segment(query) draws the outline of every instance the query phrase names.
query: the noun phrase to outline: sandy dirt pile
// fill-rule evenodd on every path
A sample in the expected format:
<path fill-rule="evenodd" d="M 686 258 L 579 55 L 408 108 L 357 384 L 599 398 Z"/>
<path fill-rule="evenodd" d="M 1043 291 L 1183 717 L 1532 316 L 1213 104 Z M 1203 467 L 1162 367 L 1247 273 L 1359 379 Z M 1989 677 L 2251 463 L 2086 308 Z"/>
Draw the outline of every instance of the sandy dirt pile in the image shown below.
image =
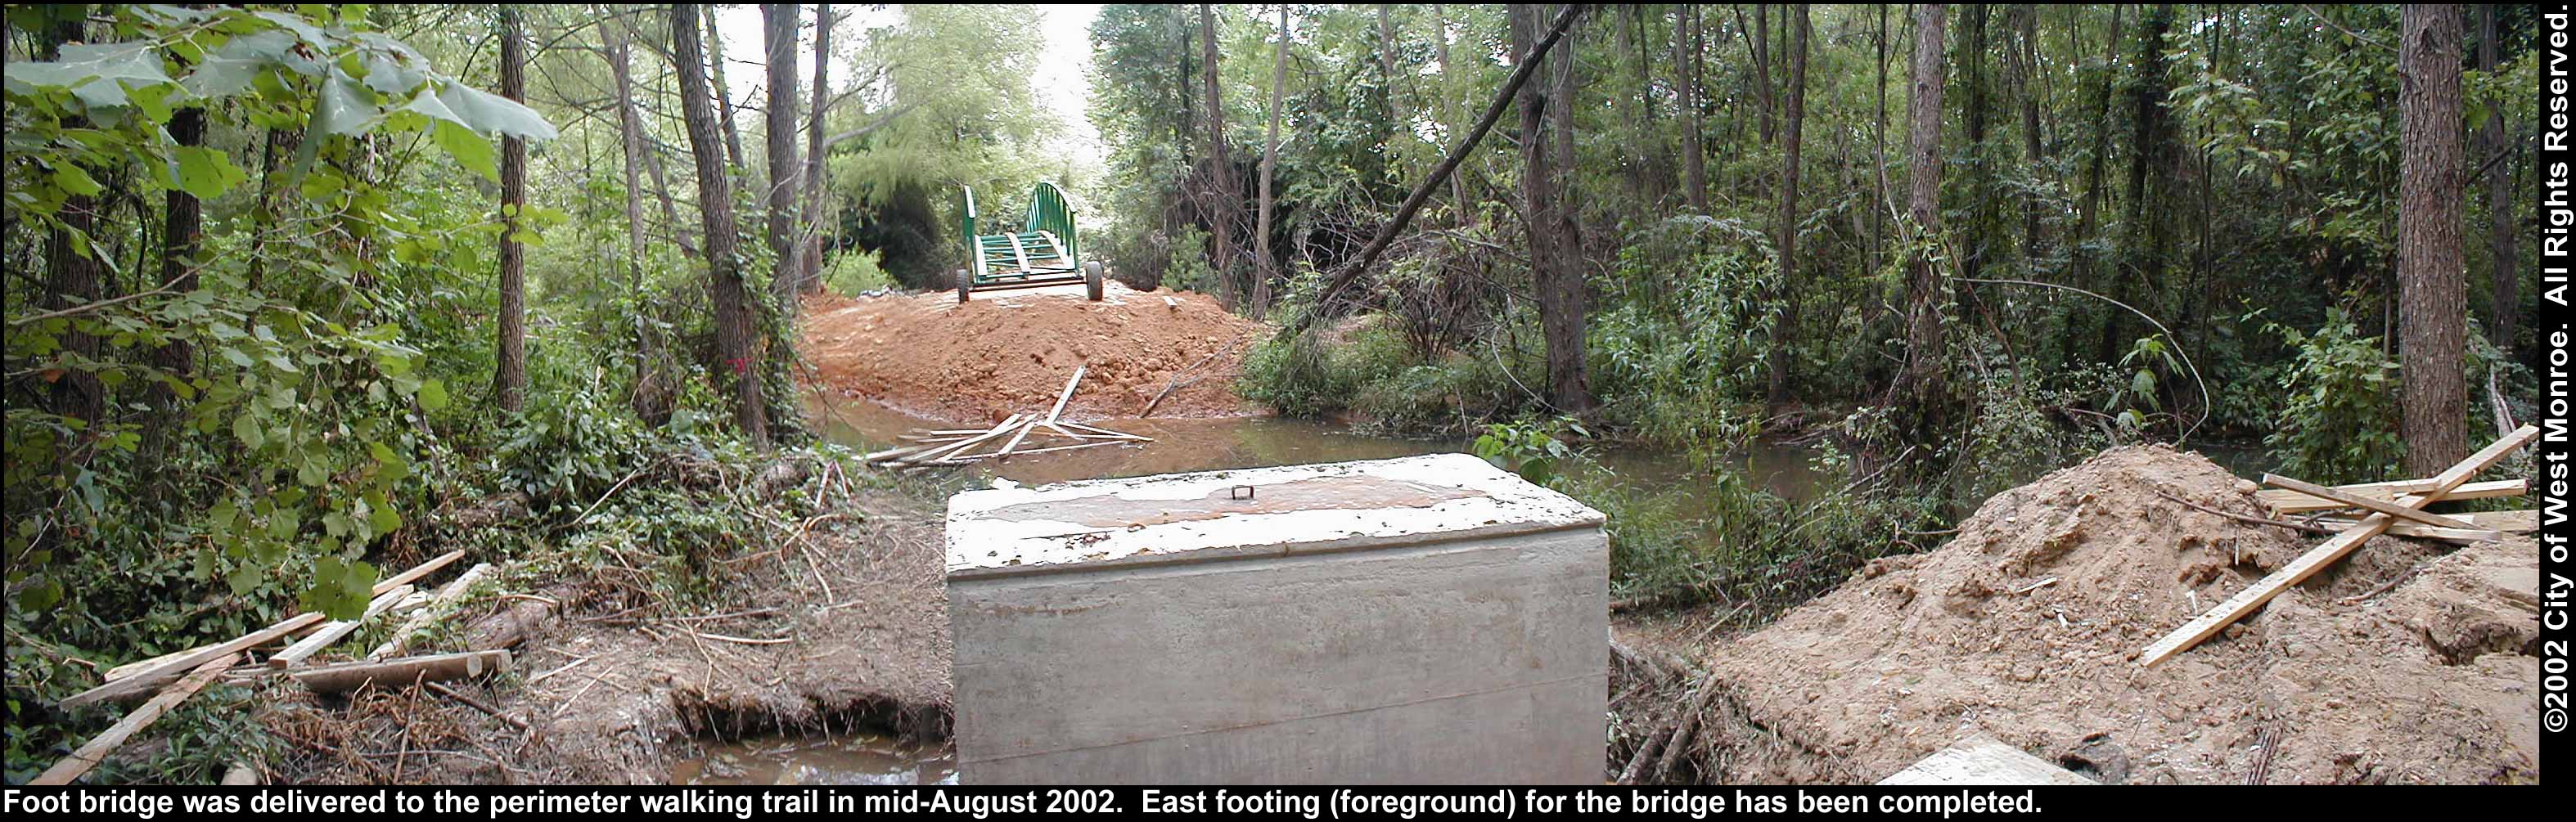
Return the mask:
<path fill-rule="evenodd" d="M 2220 636 L 2149 669 L 2132 662 L 2142 647 L 2312 546 L 2318 538 L 2238 522 L 2178 505 L 2157 492 L 2240 513 L 2259 513 L 2252 486 L 2196 454 L 2152 446 L 2119 448 L 1989 500 L 1937 551 L 1876 561 L 1851 582 L 1759 631 L 1713 644 L 1702 662 L 1719 686 L 1703 739 L 1723 772 L 1701 776 L 1722 782 L 1875 781 L 1976 730 L 2106 782 L 2530 782 L 2538 780 L 2535 546 L 2522 536 L 2461 549 L 2389 536 L 2377 539 Z"/>
<path fill-rule="evenodd" d="M 1249 413 L 1229 387 L 1253 338 L 1264 331 L 1262 324 L 1230 314 L 1208 295 L 1134 291 L 1112 280 L 1101 303 L 1084 300 L 1080 285 L 979 293 L 962 305 L 950 291 L 849 298 L 828 295 L 809 299 L 802 308 L 801 349 L 815 371 L 807 376 L 823 390 L 873 401 L 913 414 L 965 423 L 995 423 L 1011 413 L 1047 410 L 1079 364 L 1090 368 L 1067 413 L 1090 419 L 1133 417 L 1169 385 L 1182 384 L 1154 408 L 1156 417 L 1225 417 Z"/>

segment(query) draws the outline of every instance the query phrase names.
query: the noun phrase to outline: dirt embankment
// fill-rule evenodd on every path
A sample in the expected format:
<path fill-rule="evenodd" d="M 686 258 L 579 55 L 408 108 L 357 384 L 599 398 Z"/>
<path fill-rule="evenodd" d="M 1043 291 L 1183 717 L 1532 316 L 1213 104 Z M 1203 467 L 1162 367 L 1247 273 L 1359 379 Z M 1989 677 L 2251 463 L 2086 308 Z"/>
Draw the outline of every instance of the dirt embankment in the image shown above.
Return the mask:
<path fill-rule="evenodd" d="M 1102 302 L 1085 301 L 1079 285 L 981 293 L 961 305 L 949 291 L 852 298 L 825 295 L 803 304 L 800 349 L 813 368 L 817 389 L 876 402 L 913 414 L 965 423 L 992 423 L 1010 414 L 1049 408 L 1078 365 L 1090 368 L 1067 413 L 1088 418 L 1134 417 L 1168 387 L 1178 385 L 1154 410 L 1161 417 L 1226 417 L 1250 413 L 1229 387 L 1253 338 L 1265 330 L 1263 324 L 1231 314 L 1208 295 L 1136 291 L 1112 281 Z"/>
<path fill-rule="evenodd" d="M 787 734 L 863 730 L 922 740 L 946 739 L 951 695 L 940 510 L 896 492 L 872 491 L 809 521 L 745 525 L 801 532 L 779 548 L 726 559 L 712 613 L 673 616 L 648 608 L 618 609 L 572 584 L 477 606 L 459 620 L 465 634 L 512 608 L 543 600 L 588 603 L 538 623 L 516 648 L 512 676 L 450 685 L 509 718 L 502 719 L 421 689 L 369 689 L 352 701 L 320 700 L 291 687 L 265 711 L 265 722 L 287 742 L 280 761 L 266 763 L 274 779 L 291 783 L 661 783 L 706 740 L 776 732 Z"/>
<path fill-rule="evenodd" d="M 2383 537 L 2272 601 L 2265 610 L 2153 669 L 2134 664 L 2139 649 L 2310 548 L 2316 539 L 2195 511 L 2160 497 L 2158 491 L 2225 510 L 2259 514 L 2251 486 L 2197 455 L 2157 446 L 2119 448 L 1989 500 L 1937 551 L 1876 561 L 1855 580 L 1758 631 L 1712 644 L 1698 662 L 1718 684 L 1696 742 L 1703 780 L 1729 782 L 1871 782 L 1978 730 L 2106 783 L 2535 782 L 2538 778 L 2534 545 L 2524 536 L 2451 551 L 2435 543 Z"/>

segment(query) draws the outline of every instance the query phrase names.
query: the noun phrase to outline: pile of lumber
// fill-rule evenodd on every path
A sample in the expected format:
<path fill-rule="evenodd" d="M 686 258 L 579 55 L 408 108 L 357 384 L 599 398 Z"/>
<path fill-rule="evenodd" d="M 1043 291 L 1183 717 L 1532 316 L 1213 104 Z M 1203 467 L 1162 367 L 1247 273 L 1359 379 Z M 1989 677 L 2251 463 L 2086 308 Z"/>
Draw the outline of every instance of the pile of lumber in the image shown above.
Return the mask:
<path fill-rule="evenodd" d="M 1035 412 L 1012 414 L 997 425 L 981 429 L 917 429 L 898 438 L 911 444 L 865 455 L 866 463 L 904 469 L 965 465 L 984 460 L 1006 460 L 1013 456 L 1075 450 L 1102 446 L 1149 443 L 1151 438 L 1064 419 L 1063 413 L 1088 369 L 1079 366 L 1062 390 L 1052 408 L 1042 414 Z"/>
<path fill-rule="evenodd" d="M 2338 517 L 2314 517 L 2307 523 L 2239 517 L 2308 530 L 2335 528 L 2330 538 L 2235 595 L 2204 612 L 2141 651 L 2138 664 L 2150 667 L 2194 646 L 2266 604 L 2273 597 L 2340 560 L 2372 538 L 2388 532 L 2456 541 L 2499 539 L 2500 531 L 2536 529 L 2536 512 L 2515 511 L 2460 515 L 2433 514 L 2425 510 L 2437 501 L 2519 495 L 2525 491 L 2522 480 L 2472 483 L 2468 480 L 2538 437 L 2538 428 L 2525 425 L 2429 479 L 2329 487 L 2267 473 L 2262 482 L 2277 489 L 2258 492 L 2258 498 L 2276 514 L 2345 511 Z"/>
<path fill-rule="evenodd" d="M 367 660 L 326 666 L 304 666 L 305 661 L 353 634 L 370 619 L 414 609 L 439 610 L 452 607 L 472 581 L 490 570 L 480 564 L 434 594 L 418 591 L 415 583 L 464 556 L 463 550 L 438 556 L 375 584 L 368 608 L 356 619 L 328 621 L 321 612 L 304 612 L 228 641 L 196 647 L 112 668 L 103 674 L 103 684 L 61 700 L 60 707 L 70 709 L 92 704 L 147 699 L 110 727 L 29 783 L 62 786 L 90 771 L 130 737 L 217 679 L 244 680 L 283 674 L 317 693 L 339 693 L 376 685 L 393 686 L 479 676 L 506 669 L 510 660 L 507 650 Z M 258 650 L 281 642 L 286 645 L 258 661 L 251 658 Z"/>

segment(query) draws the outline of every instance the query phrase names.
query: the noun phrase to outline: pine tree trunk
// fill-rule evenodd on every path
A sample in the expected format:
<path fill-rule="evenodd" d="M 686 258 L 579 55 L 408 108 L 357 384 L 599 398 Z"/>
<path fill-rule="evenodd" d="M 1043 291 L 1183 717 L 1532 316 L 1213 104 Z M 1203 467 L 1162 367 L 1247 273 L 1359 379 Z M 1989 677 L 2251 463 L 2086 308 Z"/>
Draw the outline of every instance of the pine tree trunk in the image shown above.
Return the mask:
<path fill-rule="evenodd" d="M 503 227 L 499 248 L 499 317 L 494 391 L 497 404 L 505 411 L 516 412 L 523 408 L 526 390 L 524 248 L 517 238 L 520 213 L 525 204 L 526 148 L 524 139 L 504 136 L 501 161 L 501 223 Z M 513 5 L 500 6 L 502 29 L 500 72 L 501 95 L 515 101 L 524 101 L 525 39 L 521 12 Z"/>
<path fill-rule="evenodd" d="M 792 324 L 797 308 L 800 243 L 798 236 L 799 179 L 803 170 L 798 143 L 797 4 L 761 4 L 764 37 L 767 90 L 764 115 L 768 184 L 764 192 L 766 236 L 772 256 L 771 295 L 779 315 Z"/>
<path fill-rule="evenodd" d="M 2466 173 L 2462 147 L 2461 8 L 2450 4 L 2407 4 L 2402 11 L 2399 61 L 2400 177 L 2398 267 L 2401 284 L 2400 331 L 2402 430 L 2409 476 L 2431 476 L 2466 456 L 2465 297 L 2463 191 Z"/>
<path fill-rule="evenodd" d="M 705 71 L 706 59 L 700 40 L 699 11 L 695 4 L 673 4 L 668 15 L 685 122 L 699 183 L 698 192 L 708 268 L 708 287 L 714 315 L 719 362 L 711 368 L 734 391 L 736 424 L 747 440 L 765 446 L 767 439 L 766 407 L 754 332 L 755 310 L 742 275 L 737 238 L 739 229 L 728 187 L 718 119 Z"/>
<path fill-rule="evenodd" d="M 1942 235 L 1939 196 L 1943 170 L 1942 139 L 1943 112 L 1945 4 L 1916 5 L 1916 37 L 1911 73 L 1908 217 L 1914 231 L 1908 280 L 1907 368 L 1901 378 L 1899 396 L 1919 403 L 1940 391 L 1945 353 L 1940 279 L 1935 267 L 1936 247 Z"/>

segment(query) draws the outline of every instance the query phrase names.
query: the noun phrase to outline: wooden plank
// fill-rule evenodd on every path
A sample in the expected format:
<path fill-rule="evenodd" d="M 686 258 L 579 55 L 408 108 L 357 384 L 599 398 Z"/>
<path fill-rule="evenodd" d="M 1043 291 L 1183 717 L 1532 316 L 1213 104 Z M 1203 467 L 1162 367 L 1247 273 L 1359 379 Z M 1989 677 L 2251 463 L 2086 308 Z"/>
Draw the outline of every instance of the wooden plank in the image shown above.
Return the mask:
<path fill-rule="evenodd" d="M 381 644 L 369 652 L 368 658 L 380 660 L 401 654 L 405 651 L 413 635 L 433 621 L 442 617 L 456 606 L 474 583 L 496 572 L 490 563 L 479 563 L 440 588 L 431 598 L 424 608 L 407 619 Z"/>
<path fill-rule="evenodd" d="M 343 663 L 290 672 L 290 676 L 316 693 L 337 693 L 378 685 L 396 687 L 418 682 L 474 677 L 508 670 L 511 656 L 505 649 L 424 656 L 407 657 L 390 660 Z"/>
<path fill-rule="evenodd" d="M 1023 423 L 1013 435 L 993 456 L 999 459 L 1007 459 L 1019 445 L 1036 426 L 1037 422 L 1033 420 Z"/>
<path fill-rule="evenodd" d="M 359 628 L 367 620 L 389 609 L 413 592 L 414 586 L 405 584 L 376 597 L 357 619 L 329 622 L 312 634 L 270 657 L 269 665 L 274 668 L 287 668 L 334 644 Z"/>
<path fill-rule="evenodd" d="M 1093 432 L 1104 435 L 1141 442 L 1152 442 L 1153 438 L 1098 427 L 1069 421 L 1062 421 L 1062 425 L 1081 430 Z"/>
<path fill-rule="evenodd" d="M 158 665 L 100 685 L 64 699 L 58 706 L 66 710 L 97 702 L 139 696 L 216 657 L 253 648 L 323 621 L 324 615 L 317 612 L 305 612 L 225 643 L 208 646 L 191 653 L 173 657 Z M 462 557 L 466 551 L 459 550 L 438 556 L 391 578 L 378 582 L 371 591 L 371 597 L 418 579 Z"/>
<path fill-rule="evenodd" d="M 1918 786 L 1977 785 L 2026 786 L 2043 785 L 2095 785 L 2099 784 L 2067 769 L 1982 734 L 1974 734 L 1938 751 L 1876 783 L 1880 785 Z"/>
<path fill-rule="evenodd" d="M 931 463 L 948 458 L 966 449 L 1006 433 L 1023 421 L 1023 415 L 1013 414 L 1006 418 L 1003 423 L 980 435 L 953 444 L 940 446 L 917 455 L 903 458 L 897 463 L 915 465 Z"/>
<path fill-rule="evenodd" d="M 164 689 L 66 757 L 31 780 L 30 785 L 67 785 L 99 764 L 135 733 L 149 726 L 169 710 L 204 688 L 240 658 L 241 653 L 234 651 L 222 653 L 201 663 L 183 679 Z"/>
<path fill-rule="evenodd" d="M 1058 422 L 1061 418 L 1062 413 L 1087 371 L 1087 364 L 1079 366 L 1062 390 L 1058 399 L 1044 420 L 1051 424 Z"/>
<path fill-rule="evenodd" d="M 2259 501 L 2277 514 L 2296 513 L 2347 508 L 2354 506 L 2286 489 L 2262 489 L 2257 495 Z M 2520 496 L 2526 493 L 2526 483 L 2520 479 L 2466 483 L 2443 496 L 2446 501 Z M 2355 496 L 2392 501 L 2399 495 L 2420 492 L 2431 487 L 2428 480 L 2406 480 L 2395 482 L 2334 486 L 2334 490 Z"/>
<path fill-rule="evenodd" d="M 2262 478 L 2263 483 L 2298 491 L 2320 498 L 2333 500 L 2395 517 L 2412 520 L 2437 527 L 2467 530 L 2475 530 L 2469 523 L 2451 517 L 2424 512 L 2415 507 L 2348 494 L 2300 480 L 2266 473 Z"/>
<path fill-rule="evenodd" d="M 2193 646 L 2268 602 L 2271 598 L 2335 562 L 2395 522 L 2395 518 L 2383 513 L 2372 513 L 2353 528 L 2335 536 L 2268 575 L 2251 586 L 2183 624 L 2142 651 L 2138 664 L 2150 667 Z M 2418 509 L 2444 497 L 2447 492 L 2538 436 L 2538 428 L 2525 425 L 2454 465 L 2433 479 L 2433 485 L 2423 492 L 2399 497 L 2398 505 Z"/>
<path fill-rule="evenodd" d="M 2538 510 L 2526 510 L 2474 512 L 2451 515 L 2471 523 L 2475 530 L 2444 529 L 2408 522 L 2394 523 L 2387 533 L 2398 536 L 2477 540 L 2500 538 L 2503 533 L 2529 533 L 2538 529 Z M 2351 517 L 2330 517 L 2317 520 L 2319 524 L 2339 530 L 2358 523 L 2358 519 Z"/>

